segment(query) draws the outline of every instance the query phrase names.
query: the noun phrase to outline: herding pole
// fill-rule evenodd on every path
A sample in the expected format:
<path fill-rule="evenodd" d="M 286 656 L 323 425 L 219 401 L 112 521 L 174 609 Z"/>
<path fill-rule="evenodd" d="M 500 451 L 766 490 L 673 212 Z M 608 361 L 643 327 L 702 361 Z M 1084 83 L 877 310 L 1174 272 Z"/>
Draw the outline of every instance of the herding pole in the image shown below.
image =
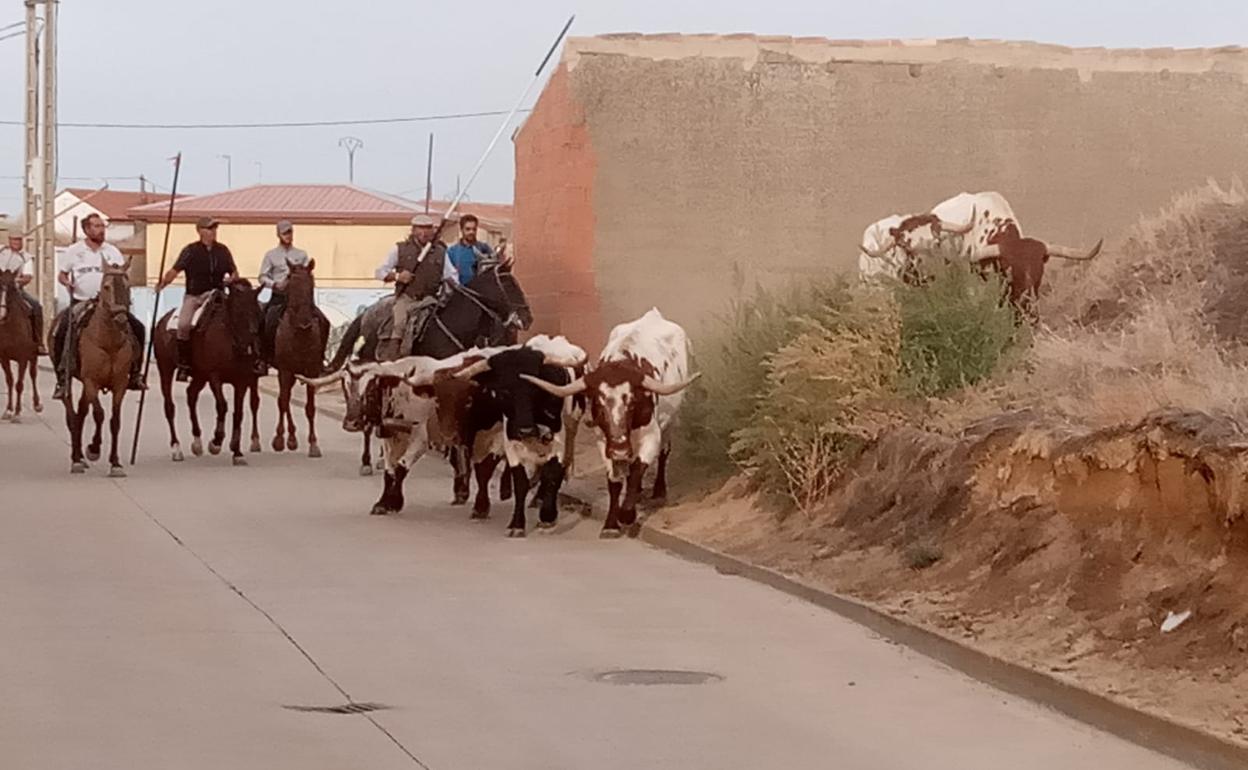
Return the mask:
<path fill-rule="evenodd" d="M 467 182 L 457 194 L 455 199 L 443 214 L 431 240 L 423 248 L 417 260 L 422 262 L 434 242 L 438 240 L 445 225 L 458 206 L 513 117 L 520 109 L 574 21 L 576 15 L 571 15 L 538 67 L 524 92 L 505 118 L 472 172 Z"/>
<path fill-rule="evenodd" d="M 162 249 L 162 253 L 157 281 L 157 288 L 153 300 L 152 320 L 148 330 L 148 339 L 143 370 L 143 382 L 147 382 L 159 317 L 160 283 L 164 276 L 180 171 L 181 154 L 179 151 L 174 159 L 174 173 Z M 130 459 L 130 464 L 135 466 L 147 388 L 140 392 L 138 409 Z"/>

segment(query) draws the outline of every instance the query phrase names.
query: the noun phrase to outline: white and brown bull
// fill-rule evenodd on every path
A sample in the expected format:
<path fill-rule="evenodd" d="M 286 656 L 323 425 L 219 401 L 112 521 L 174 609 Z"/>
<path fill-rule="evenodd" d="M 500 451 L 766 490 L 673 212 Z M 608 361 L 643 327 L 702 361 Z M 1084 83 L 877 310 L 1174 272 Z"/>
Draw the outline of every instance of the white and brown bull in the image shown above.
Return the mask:
<path fill-rule="evenodd" d="M 626 529 L 634 537 L 640 529 L 637 519 L 637 505 L 644 473 L 651 467 L 655 468 L 654 498 L 665 498 L 667 489 L 666 467 L 671 447 L 670 427 L 683 400 L 683 392 L 697 377 L 688 374 L 688 341 L 685 331 L 653 309 L 639 319 L 614 327 L 596 364 L 581 377 L 563 387 L 525 374 L 523 378 L 558 398 L 586 394 L 591 422 L 598 432 L 598 444 L 608 472 L 609 511 L 600 537 L 616 538 Z"/>

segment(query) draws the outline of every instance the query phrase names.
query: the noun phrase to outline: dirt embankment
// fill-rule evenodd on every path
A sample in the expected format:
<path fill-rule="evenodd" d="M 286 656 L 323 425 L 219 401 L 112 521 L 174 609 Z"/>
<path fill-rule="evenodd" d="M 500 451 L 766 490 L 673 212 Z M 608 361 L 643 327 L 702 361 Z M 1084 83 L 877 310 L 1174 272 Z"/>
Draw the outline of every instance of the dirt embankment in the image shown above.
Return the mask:
<path fill-rule="evenodd" d="M 1026 410 L 980 421 L 954 437 L 905 428 L 885 432 L 857 461 L 819 515 L 781 517 L 756 509 L 737 483 L 704 500 L 657 513 L 652 525 L 748 560 L 770 566 L 870 602 L 1006 658 L 1179 721 L 1248 744 L 1248 508 L 1248 436 L 1233 419 L 1167 409 L 1128 426 L 1079 433 Z M 1177 629 L 1162 632 L 1162 625 L 1191 613 Z"/>

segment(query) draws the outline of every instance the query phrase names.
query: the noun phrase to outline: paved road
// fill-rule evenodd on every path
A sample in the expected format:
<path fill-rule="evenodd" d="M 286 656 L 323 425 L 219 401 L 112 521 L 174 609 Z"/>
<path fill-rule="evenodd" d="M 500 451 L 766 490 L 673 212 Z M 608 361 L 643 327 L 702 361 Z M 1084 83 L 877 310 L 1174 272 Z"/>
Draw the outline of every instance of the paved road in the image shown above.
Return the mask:
<path fill-rule="evenodd" d="M 70 477 L 60 411 L 0 431 L 0 766 L 24 770 L 247 769 L 386 769 L 777 768 L 906 769 L 1174 768 L 1178 764 L 976 683 L 808 604 L 632 542 L 599 542 L 593 522 L 516 542 L 503 537 L 504 516 L 480 525 L 444 503 L 450 488 L 441 466 L 429 462 L 409 481 L 410 503 L 401 517 L 366 516 L 381 481 L 355 476 L 357 444 L 324 419 L 324 459 L 261 454 L 246 468 L 231 468 L 227 457 L 192 458 L 177 467 L 163 458 L 164 422 L 149 421 L 145 449 L 128 479 L 110 481 L 98 465 L 86 477 Z M 671 669 L 713 672 L 723 681 L 683 686 L 620 685 L 595 681 L 595 674 L 616 669 Z M 367 715 L 326 714 L 286 708 L 342 705 L 351 699 L 390 707 Z"/>

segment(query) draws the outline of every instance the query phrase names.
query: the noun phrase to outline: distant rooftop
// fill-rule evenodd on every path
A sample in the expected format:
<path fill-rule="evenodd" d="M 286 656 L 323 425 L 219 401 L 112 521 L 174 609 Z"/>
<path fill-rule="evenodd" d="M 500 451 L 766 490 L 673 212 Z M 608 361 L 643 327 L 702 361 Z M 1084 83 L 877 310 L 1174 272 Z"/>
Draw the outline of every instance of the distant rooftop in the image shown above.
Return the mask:
<path fill-rule="evenodd" d="M 151 192 L 124 191 L 111 189 L 100 191 L 84 188 L 64 188 L 63 192 L 70 193 L 80 200 L 90 198 L 84 205 L 90 206 L 101 212 L 108 221 L 125 221 L 130 219 L 129 210 L 135 207 L 150 204 L 161 204 L 167 209 L 169 195 Z M 185 197 L 180 195 L 179 201 Z"/>
<path fill-rule="evenodd" d="M 284 218 L 296 223 L 360 223 L 390 225 L 407 225 L 414 214 L 424 211 L 424 203 L 351 185 L 333 184 L 276 184 L 254 186 L 178 200 L 174 208 L 173 221 L 184 223 L 209 215 L 228 223 L 272 223 Z M 487 225 L 502 227 L 509 225 L 512 217 L 511 204 L 461 203 L 456 214 L 475 214 Z M 143 221 L 164 221 L 168 214 L 167 203 L 139 206 L 128 210 L 131 217 Z M 450 206 L 448 201 L 432 201 L 431 214 L 440 215 Z"/>

